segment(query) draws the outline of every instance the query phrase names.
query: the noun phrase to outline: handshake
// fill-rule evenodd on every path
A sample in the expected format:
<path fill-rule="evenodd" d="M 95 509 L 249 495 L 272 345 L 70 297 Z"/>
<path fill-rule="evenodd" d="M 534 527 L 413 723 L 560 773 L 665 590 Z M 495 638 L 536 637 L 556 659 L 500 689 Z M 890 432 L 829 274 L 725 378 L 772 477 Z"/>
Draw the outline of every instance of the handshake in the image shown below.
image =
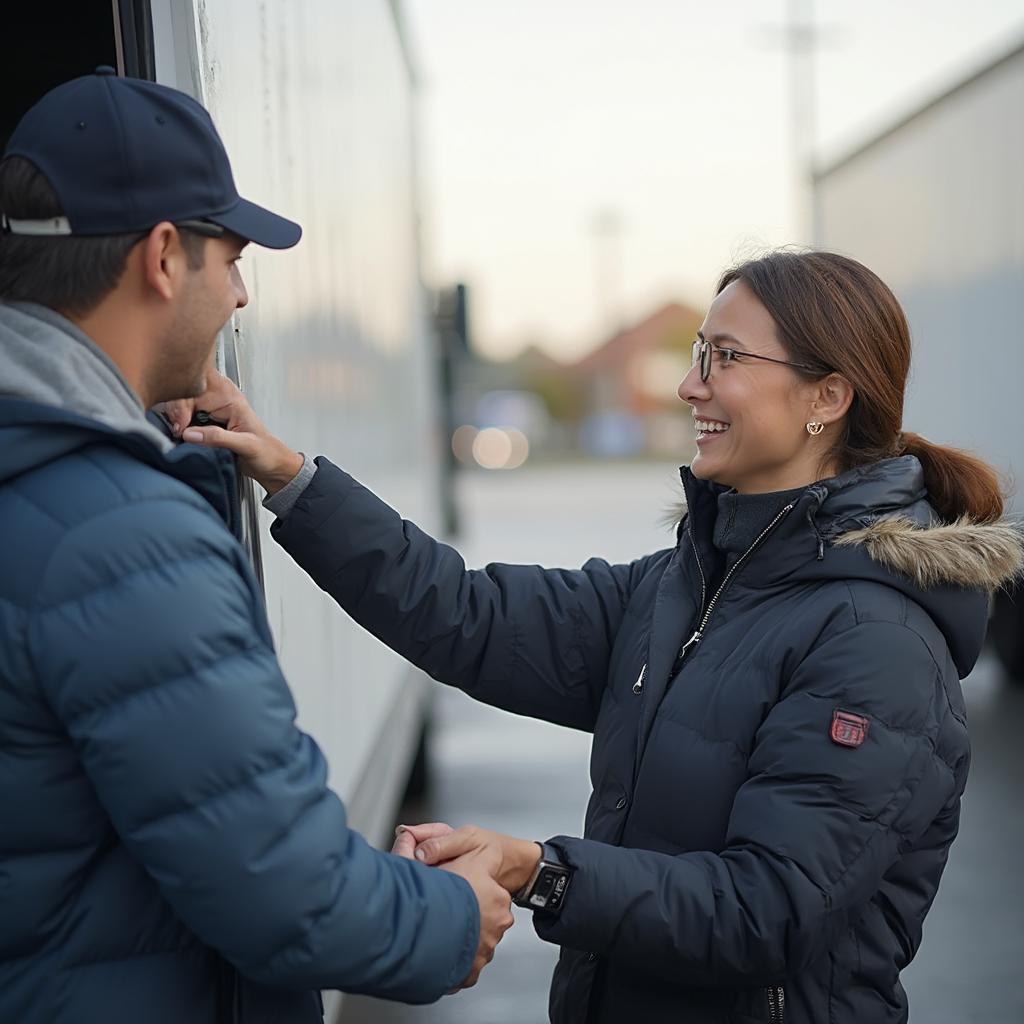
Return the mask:
<path fill-rule="evenodd" d="M 467 988 L 475 984 L 483 968 L 490 962 L 503 935 L 512 925 L 511 896 L 525 886 L 540 860 L 541 846 L 537 843 L 519 839 L 471 826 L 454 830 L 444 823 L 428 823 L 414 826 L 398 825 L 391 853 L 460 875 L 470 884 L 476 897 L 480 914 L 480 935 L 476 955 L 470 972 L 460 987 Z"/>

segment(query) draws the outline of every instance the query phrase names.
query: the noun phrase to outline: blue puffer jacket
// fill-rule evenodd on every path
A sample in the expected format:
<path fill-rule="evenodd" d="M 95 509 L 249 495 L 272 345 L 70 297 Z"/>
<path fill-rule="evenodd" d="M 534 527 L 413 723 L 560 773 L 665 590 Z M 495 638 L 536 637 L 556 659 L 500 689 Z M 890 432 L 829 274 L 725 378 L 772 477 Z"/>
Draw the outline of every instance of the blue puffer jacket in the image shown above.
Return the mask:
<path fill-rule="evenodd" d="M 6 1024 L 210 1024 L 230 1021 L 292 1024 L 321 1020 L 318 988 L 337 988 L 415 1002 L 433 1001 L 462 980 L 470 969 L 478 938 L 478 911 L 471 887 L 453 875 L 374 851 L 346 826 L 344 806 L 326 786 L 326 762 L 313 740 L 295 727 L 293 701 L 276 659 L 258 587 L 242 549 L 226 528 L 234 477 L 215 454 L 186 445 L 165 455 L 142 436 L 116 433 L 88 419 L 26 401 L 1 399 L 0 409 L 0 1020 Z"/>
<path fill-rule="evenodd" d="M 1021 558 L 1019 537 L 1006 525 L 939 524 L 928 503 L 919 462 L 905 457 L 874 464 L 808 487 L 776 518 L 718 586 L 709 571 L 719 488 L 683 473 L 689 508 L 675 547 L 620 566 L 593 559 L 577 572 L 500 564 L 469 572 L 455 551 L 430 539 L 325 459 L 291 513 L 272 528 L 275 538 L 356 620 L 434 676 L 503 709 L 594 732 L 585 838 L 550 839 L 576 871 L 559 915 L 536 918 L 539 935 L 564 947 L 553 984 L 551 1014 L 555 1024 L 679 1023 L 898 1024 L 908 1017 L 899 971 L 913 959 L 957 826 L 970 755 L 960 683 L 978 656 L 987 619 L 987 592 L 1016 571 Z"/>

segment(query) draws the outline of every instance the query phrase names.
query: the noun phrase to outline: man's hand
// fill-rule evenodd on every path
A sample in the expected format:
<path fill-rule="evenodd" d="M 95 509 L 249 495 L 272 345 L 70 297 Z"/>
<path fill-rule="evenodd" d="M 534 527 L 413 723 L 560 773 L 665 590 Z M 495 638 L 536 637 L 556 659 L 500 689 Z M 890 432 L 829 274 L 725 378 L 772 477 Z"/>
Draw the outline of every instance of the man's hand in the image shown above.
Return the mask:
<path fill-rule="evenodd" d="M 196 399 L 166 403 L 162 410 L 171 422 L 175 433 L 185 441 L 228 449 L 238 456 L 240 470 L 260 483 L 271 495 L 285 486 L 301 469 L 304 458 L 270 433 L 253 411 L 246 399 L 229 378 L 212 369 L 207 374 L 208 389 Z M 200 427 L 189 426 L 194 411 L 205 411 L 213 418 L 226 424 L 226 429 L 214 426 Z"/>
<path fill-rule="evenodd" d="M 462 858 L 440 865 L 442 869 L 461 876 L 470 884 L 477 900 L 480 916 L 480 928 L 477 952 L 469 973 L 459 987 L 468 988 L 476 984 L 481 972 L 493 958 L 497 946 L 504 934 L 514 923 L 511 907 L 511 900 L 507 891 L 494 880 L 493 873 L 496 865 L 485 856 Z"/>
<path fill-rule="evenodd" d="M 505 886 L 495 880 L 509 860 L 494 844 L 466 844 L 464 852 L 453 854 L 454 860 L 441 857 L 430 859 L 421 852 L 426 844 L 445 841 L 464 833 L 471 833 L 476 837 L 497 835 L 472 828 L 454 831 L 445 823 L 430 823 L 414 826 L 399 826 L 392 852 L 439 866 L 464 878 L 472 886 L 480 911 L 480 937 L 477 952 L 471 971 L 460 987 L 467 988 L 475 985 L 482 970 L 490 962 L 503 935 L 513 923 L 509 894 Z M 539 859 L 539 846 L 529 843 L 533 847 Z"/>

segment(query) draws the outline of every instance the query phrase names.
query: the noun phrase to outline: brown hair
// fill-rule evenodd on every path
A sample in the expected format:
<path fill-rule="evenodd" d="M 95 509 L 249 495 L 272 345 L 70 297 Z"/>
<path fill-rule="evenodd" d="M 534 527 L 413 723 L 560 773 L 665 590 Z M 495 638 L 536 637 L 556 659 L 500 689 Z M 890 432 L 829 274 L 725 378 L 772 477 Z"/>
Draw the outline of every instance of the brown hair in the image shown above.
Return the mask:
<path fill-rule="evenodd" d="M 929 499 L 942 519 L 949 521 L 965 516 L 977 522 L 991 522 L 1003 515 L 1003 494 L 996 471 L 982 460 L 961 450 L 929 442 L 918 434 L 901 431 L 906 382 L 911 362 L 910 332 L 905 315 L 893 293 L 875 273 L 853 259 L 829 252 L 780 250 L 747 261 L 723 273 L 715 294 L 736 280 L 743 280 L 769 312 L 778 328 L 779 340 L 791 358 L 819 369 L 799 372 L 821 378 L 834 371 L 847 379 L 854 389 L 854 398 L 843 424 L 844 428 L 828 457 L 842 470 L 908 453 L 921 461 Z"/>
<path fill-rule="evenodd" d="M 129 253 L 146 235 L 145 231 L 119 235 L 46 237 L 18 235 L 0 232 L 0 300 L 33 302 L 70 315 L 87 315 L 115 288 L 124 271 Z M 46 219 L 63 215 L 59 199 L 49 182 L 31 162 L 19 156 L 11 156 L 0 161 L 0 211 L 13 218 Z M 180 236 L 188 267 L 196 271 L 203 266 L 205 238 L 182 229 Z"/>

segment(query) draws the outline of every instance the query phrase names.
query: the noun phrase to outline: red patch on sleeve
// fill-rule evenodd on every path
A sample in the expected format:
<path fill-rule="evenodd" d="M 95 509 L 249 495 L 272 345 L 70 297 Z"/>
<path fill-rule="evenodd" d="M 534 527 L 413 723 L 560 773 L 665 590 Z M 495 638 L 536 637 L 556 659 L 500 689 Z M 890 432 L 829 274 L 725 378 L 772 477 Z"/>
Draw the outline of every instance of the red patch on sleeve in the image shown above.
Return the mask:
<path fill-rule="evenodd" d="M 836 743 L 843 746 L 854 748 L 859 747 L 864 741 L 867 735 L 869 727 L 869 721 L 868 717 L 839 709 L 835 709 L 833 715 L 830 732 L 831 739 Z"/>

